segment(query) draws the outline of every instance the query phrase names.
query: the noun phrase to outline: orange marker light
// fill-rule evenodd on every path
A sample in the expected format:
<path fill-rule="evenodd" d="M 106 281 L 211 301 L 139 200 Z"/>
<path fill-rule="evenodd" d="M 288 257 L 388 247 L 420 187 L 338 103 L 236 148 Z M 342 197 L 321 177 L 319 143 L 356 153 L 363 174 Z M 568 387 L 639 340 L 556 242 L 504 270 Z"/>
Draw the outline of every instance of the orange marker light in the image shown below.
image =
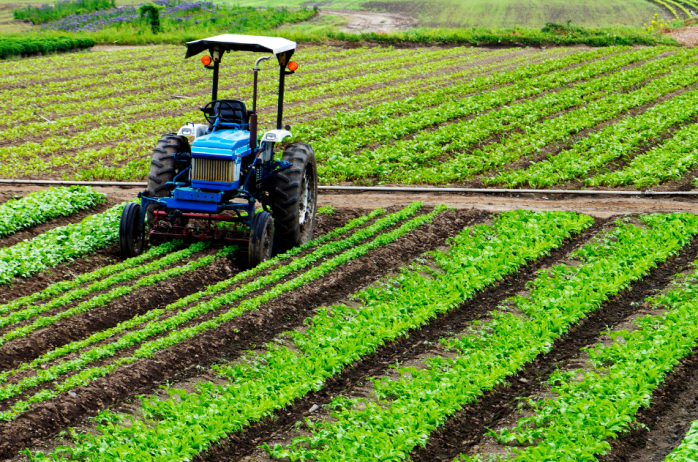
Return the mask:
<path fill-rule="evenodd" d="M 294 61 L 290 61 L 288 65 L 288 69 L 291 71 L 296 71 L 298 68 L 298 63 Z"/>
<path fill-rule="evenodd" d="M 210 65 L 212 60 L 210 56 L 206 55 L 204 56 L 203 56 L 201 60 L 204 66 L 206 66 Z"/>

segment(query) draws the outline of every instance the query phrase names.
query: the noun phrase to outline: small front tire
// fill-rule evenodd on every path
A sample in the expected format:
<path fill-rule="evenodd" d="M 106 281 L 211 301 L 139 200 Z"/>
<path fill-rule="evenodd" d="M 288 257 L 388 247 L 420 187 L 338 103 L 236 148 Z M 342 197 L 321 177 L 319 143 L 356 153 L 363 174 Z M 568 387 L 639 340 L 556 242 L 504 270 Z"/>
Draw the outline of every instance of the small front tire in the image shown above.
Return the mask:
<path fill-rule="evenodd" d="M 128 203 L 124 208 L 122 212 L 119 233 L 119 238 L 121 254 L 122 258 L 126 259 L 135 257 L 142 254 L 144 245 L 144 224 L 141 220 L 141 205 L 133 203 Z"/>
<path fill-rule="evenodd" d="M 252 269 L 262 262 L 271 258 L 274 238 L 274 222 L 270 213 L 263 211 L 255 214 L 251 229 L 251 235 L 248 247 L 248 265 Z"/>

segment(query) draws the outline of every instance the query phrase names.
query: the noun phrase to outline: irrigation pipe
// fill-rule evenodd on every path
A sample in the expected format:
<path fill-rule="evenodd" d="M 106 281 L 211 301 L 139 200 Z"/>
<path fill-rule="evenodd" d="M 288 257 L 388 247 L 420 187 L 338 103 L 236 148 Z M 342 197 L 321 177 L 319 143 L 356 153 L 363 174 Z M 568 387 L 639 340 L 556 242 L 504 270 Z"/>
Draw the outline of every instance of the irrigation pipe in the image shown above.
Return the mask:
<path fill-rule="evenodd" d="M 453 188 L 417 187 L 360 186 L 319 186 L 319 191 L 342 191 L 375 192 L 420 193 L 473 193 L 496 194 L 527 194 L 531 193 L 544 194 L 598 195 L 610 195 L 639 196 L 643 197 L 652 196 L 682 195 L 687 196 L 698 196 L 698 190 L 690 191 L 658 191 L 646 190 L 642 191 L 610 190 L 562 190 L 540 189 L 506 189 L 484 188 Z M 22 180 L 0 179 L 0 184 L 15 185 L 61 185 L 65 186 L 76 185 L 82 185 L 102 187 L 147 187 L 147 182 L 119 182 L 97 181 L 72 181 L 50 180 Z"/>

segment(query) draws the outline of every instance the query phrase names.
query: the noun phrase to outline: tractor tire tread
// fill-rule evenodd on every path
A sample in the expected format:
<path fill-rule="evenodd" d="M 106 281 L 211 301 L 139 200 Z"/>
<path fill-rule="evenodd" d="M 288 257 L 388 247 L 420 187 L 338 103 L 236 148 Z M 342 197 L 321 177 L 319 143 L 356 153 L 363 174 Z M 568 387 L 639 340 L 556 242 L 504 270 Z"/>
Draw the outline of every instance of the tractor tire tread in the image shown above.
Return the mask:
<path fill-rule="evenodd" d="M 317 170 L 314 152 L 311 146 L 304 143 L 296 142 L 288 145 L 283 153 L 282 160 L 291 163 L 291 167 L 278 173 L 271 206 L 275 224 L 275 236 L 274 241 L 275 253 L 282 252 L 311 240 L 315 224 L 315 213 L 317 194 Z M 314 192 L 312 198 L 312 211 L 311 222 L 306 224 L 301 228 L 299 221 L 300 210 L 299 203 L 302 182 L 304 173 L 309 167 L 312 172 Z"/>

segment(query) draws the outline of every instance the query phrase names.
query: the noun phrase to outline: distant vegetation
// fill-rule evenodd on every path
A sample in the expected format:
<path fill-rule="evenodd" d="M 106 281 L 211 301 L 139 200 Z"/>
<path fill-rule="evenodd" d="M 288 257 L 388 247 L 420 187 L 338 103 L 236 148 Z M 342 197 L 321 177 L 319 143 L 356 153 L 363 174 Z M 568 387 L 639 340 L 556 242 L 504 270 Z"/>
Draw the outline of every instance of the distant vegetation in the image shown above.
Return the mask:
<path fill-rule="evenodd" d="M 257 9 L 249 7 L 227 7 L 204 1 L 191 2 L 175 0 L 157 0 L 143 5 L 104 9 L 84 14 L 68 16 L 42 25 L 42 30 L 50 30 L 76 32 L 100 32 L 94 35 L 98 42 L 141 44 L 157 42 L 176 43 L 222 33 L 268 33 L 282 24 L 308 20 L 315 13 L 305 9 L 291 11 L 284 8 Z"/>
<path fill-rule="evenodd" d="M 25 36 L 18 35 L 16 36 L 0 36 L 0 59 L 4 59 L 15 56 L 30 54 L 61 52 L 76 49 L 93 47 L 95 43 L 92 39 L 86 38 L 50 37 Z"/>
<path fill-rule="evenodd" d="M 40 6 L 27 6 L 23 8 L 14 10 L 13 13 L 15 19 L 28 19 L 34 24 L 43 24 L 52 21 L 59 20 L 72 15 L 77 15 L 84 14 L 99 10 L 116 7 L 115 0 L 66 0 L 58 2 L 54 5 L 45 4 Z"/>

